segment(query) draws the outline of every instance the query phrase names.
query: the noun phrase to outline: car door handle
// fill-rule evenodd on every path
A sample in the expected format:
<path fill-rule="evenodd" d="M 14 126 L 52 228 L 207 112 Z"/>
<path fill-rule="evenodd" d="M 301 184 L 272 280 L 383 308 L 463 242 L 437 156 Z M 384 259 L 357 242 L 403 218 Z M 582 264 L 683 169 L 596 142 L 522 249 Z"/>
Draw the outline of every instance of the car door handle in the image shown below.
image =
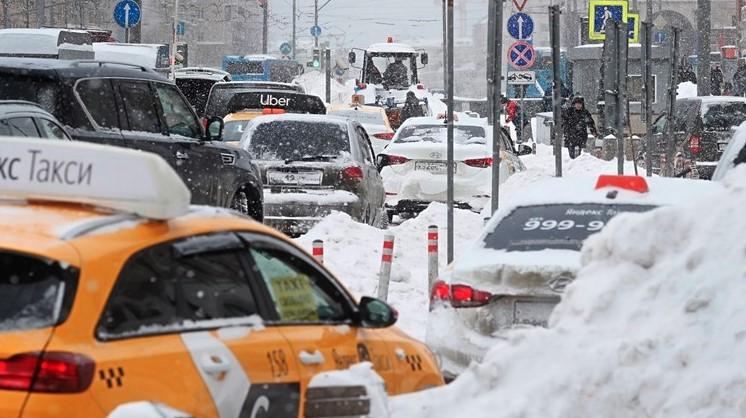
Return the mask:
<path fill-rule="evenodd" d="M 176 159 L 183 160 L 189 159 L 189 155 L 185 152 L 177 151 L 176 154 Z"/>
<path fill-rule="evenodd" d="M 323 355 L 320 351 L 317 350 L 312 353 L 307 351 L 301 351 L 299 354 L 299 360 L 305 365 L 319 365 L 324 363 L 325 359 Z"/>
<path fill-rule="evenodd" d="M 228 372 L 232 366 L 230 360 L 225 357 L 220 355 L 211 354 L 203 356 L 201 363 L 201 367 L 204 372 L 211 375 L 217 375 L 223 373 Z"/>

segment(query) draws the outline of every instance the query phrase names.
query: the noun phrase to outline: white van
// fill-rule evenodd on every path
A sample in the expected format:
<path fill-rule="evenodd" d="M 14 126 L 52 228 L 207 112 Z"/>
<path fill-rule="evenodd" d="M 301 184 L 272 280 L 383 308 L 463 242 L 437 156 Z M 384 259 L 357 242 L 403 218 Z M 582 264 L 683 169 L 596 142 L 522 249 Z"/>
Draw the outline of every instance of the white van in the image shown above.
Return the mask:
<path fill-rule="evenodd" d="M 95 59 L 99 61 L 117 62 L 130 64 L 139 66 L 165 73 L 170 70 L 170 65 L 169 46 L 164 44 L 143 44 L 121 43 L 98 43 L 93 43 L 93 49 L 95 53 Z"/>
<path fill-rule="evenodd" d="M 0 29 L 0 57 L 18 57 L 51 58 L 67 60 L 79 60 L 94 59 L 95 55 L 93 50 L 91 36 L 87 31 L 51 28 L 42 28 L 40 29 Z"/>

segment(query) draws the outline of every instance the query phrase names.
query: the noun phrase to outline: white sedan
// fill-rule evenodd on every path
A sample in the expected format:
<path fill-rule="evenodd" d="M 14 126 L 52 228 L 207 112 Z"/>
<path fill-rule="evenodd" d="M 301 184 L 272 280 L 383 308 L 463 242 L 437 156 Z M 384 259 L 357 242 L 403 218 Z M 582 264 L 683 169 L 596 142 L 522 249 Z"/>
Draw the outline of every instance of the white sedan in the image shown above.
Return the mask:
<path fill-rule="evenodd" d="M 407 119 L 397 131 L 391 142 L 377 157 L 377 163 L 384 181 L 387 197 L 386 205 L 390 220 L 396 214 L 404 218 L 415 216 L 433 202 L 445 202 L 447 197 L 447 126 L 442 118 L 430 117 L 419 117 Z M 491 191 L 492 142 L 491 137 L 491 128 L 484 119 L 465 117 L 456 121 L 454 127 L 455 195 L 456 207 L 480 211 L 489 200 Z M 501 183 L 514 173 L 526 169 L 518 156 L 531 153 L 531 147 L 522 146 L 519 153 L 505 133 L 501 137 L 502 145 L 500 172 Z"/>

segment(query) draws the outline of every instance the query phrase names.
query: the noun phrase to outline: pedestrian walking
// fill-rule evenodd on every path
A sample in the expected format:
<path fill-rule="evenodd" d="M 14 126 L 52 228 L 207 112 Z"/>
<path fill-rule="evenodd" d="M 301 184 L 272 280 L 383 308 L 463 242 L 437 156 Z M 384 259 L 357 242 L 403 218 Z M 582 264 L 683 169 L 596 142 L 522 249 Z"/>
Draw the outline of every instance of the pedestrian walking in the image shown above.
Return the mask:
<path fill-rule="evenodd" d="M 711 94 L 716 96 L 721 95 L 721 89 L 724 79 L 723 74 L 719 66 L 716 66 L 711 69 Z"/>
<path fill-rule="evenodd" d="M 572 100 L 570 107 L 565 110 L 562 120 L 562 124 L 565 137 L 565 145 L 568 149 L 570 158 L 574 159 L 580 155 L 587 142 L 589 129 L 594 136 L 598 136 L 598 132 L 591 114 L 585 107 L 584 98 L 577 94 Z"/>
<path fill-rule="evenodd" d="M 746 62 L 741 61 L 735 74 L 734 73 L 733 82 L 736 97 L 737 96 L 744 96 L 746 93 Z"/>

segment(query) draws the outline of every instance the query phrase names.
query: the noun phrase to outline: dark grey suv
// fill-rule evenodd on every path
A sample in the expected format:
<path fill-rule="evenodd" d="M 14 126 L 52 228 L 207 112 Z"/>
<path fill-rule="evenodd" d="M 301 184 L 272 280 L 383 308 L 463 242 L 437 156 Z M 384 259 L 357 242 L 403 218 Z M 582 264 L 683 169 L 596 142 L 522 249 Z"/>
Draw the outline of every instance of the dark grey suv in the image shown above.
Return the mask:
<path fill-rule="evenodd" d="M 56 117 L 68 130 L 73 139 L 152 152 L 158 154 L 172 166 L 192 192 L 192 203 L 234 208 L 258 220 L 263 218 L 262 187 L 258 169 L 246 152 L 220 143 L 223 119 L 217 118 L 211 120 L 210 134 L 206 132 L 192 107 L 174 84 L 151 70 L 136 66 L 94 61 L 69 61 L 23 58 L 3 58 L 0 62 L 0 99 L 25 100 L 37 103 Z"/>
<path fill-rule="evenodd" d="M 292 235 L 304 233 L 324 216 L 334 211 L 345 212 L 358 221 L 379 227 L 385 227 L 387 220 L 383 205 L 385 197 L 382 179 L 375 165 L 374 154 L 367 134 L 360 124 L 351 120 L 323 115 L 285 115 L 265 116 L 254 119 L 250 129 L 243 137 L 241 147 L 247 150 L 260 166 L 264 184 L 264 201 L 265 223 Z"/>
<path fill-rule="evenodd" d="M 0 137 L 7 136 L 37 138 L 65 140 L 70 140 L 70 137 L 55 117 L 34 103 L 26 101 L 0 100 Z"/>

